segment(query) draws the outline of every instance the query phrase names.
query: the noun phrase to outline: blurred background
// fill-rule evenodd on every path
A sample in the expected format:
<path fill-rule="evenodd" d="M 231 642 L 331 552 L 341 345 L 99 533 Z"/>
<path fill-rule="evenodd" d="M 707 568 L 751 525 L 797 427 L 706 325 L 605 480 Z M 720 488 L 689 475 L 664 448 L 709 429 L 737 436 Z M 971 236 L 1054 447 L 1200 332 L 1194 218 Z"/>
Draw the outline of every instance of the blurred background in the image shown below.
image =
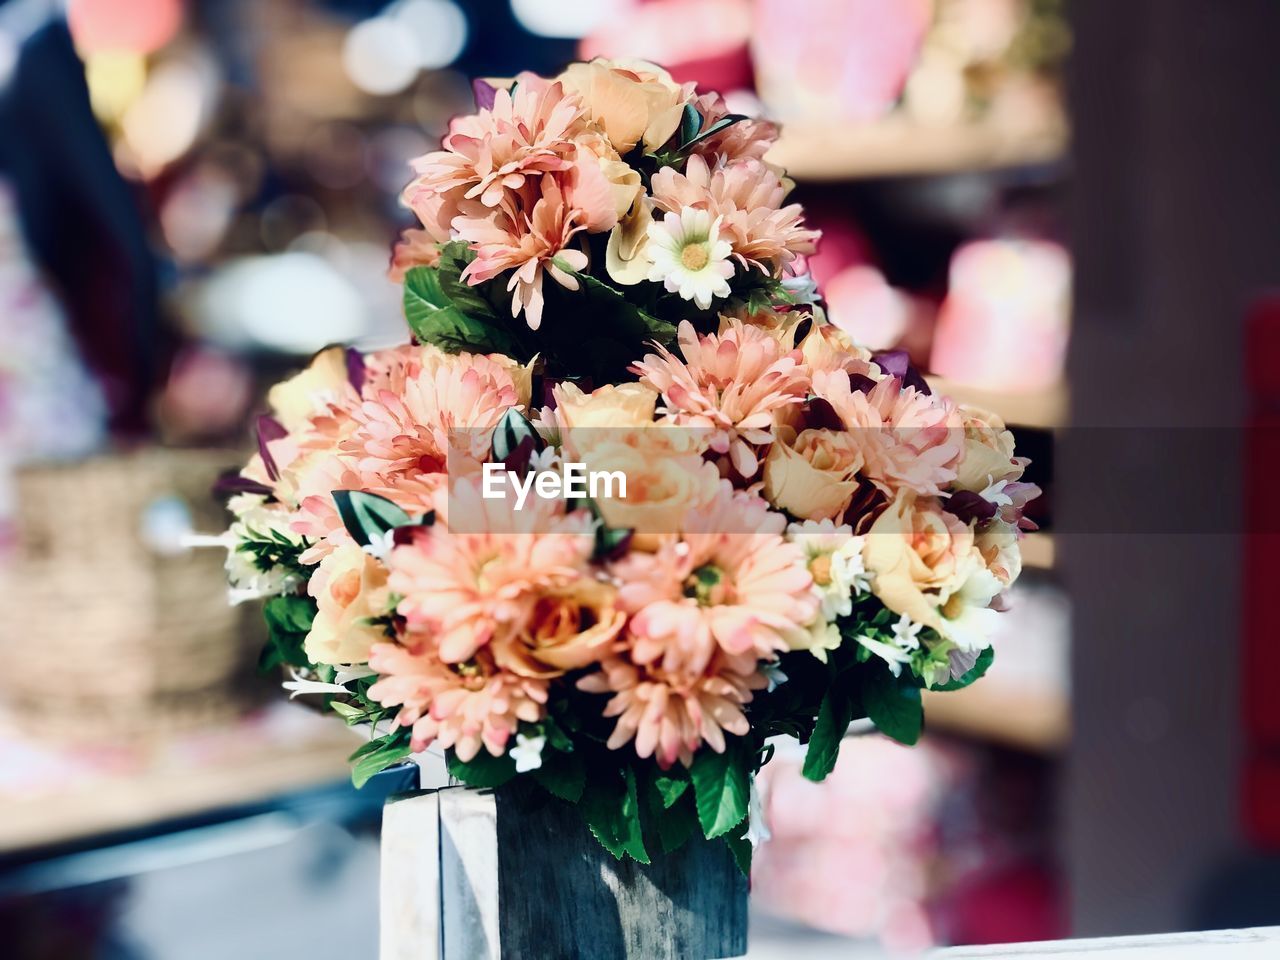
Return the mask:
<path fill-rule="evenodd" d="M 209 485 L 250 449 L 246 425 L 270 384 L 335 340 L 372 348 L 404 339 L 398 288 L 385 278 L 390 244 L 411 218 L 396 202 L 411 158 L 431 150 L 455 113 L 471 110 L 470 77 L 556 71 L 574 57 L 643 57 L 786 126 L 774 153 L 825 239 L 811 265 L 835 316 L 871 348 L 905 347 L 937 388 L 1003 416 L 1045 490 L 990 675 L 972 689 L 929 698 L 923 745 L 910 751 L 876 737 L 850 738 L 828 783 L 804 781 L 798 752 L 783 748 L 763 779 L 774 838 L 756 853 L 751 957 L 880 955 L 946 945 L 1279 923 L 1280 712 L 1266 686 L 1280 667 L 1273 607 L 1274 539 L 1240 519 L 1274 499 L 1250 440 L 1280 409 L 1280 192 L 1280 92 L 1272 69 L 1280 8 L 1270 1 L 1014 0 L 0 0 L 0 604 L 0 953 L 23 959 L 375 955 L 379 793 L 348 786 L 351 732 L 285 700 L 275 678 L 256 675 L 260 610 L 227 606 L 219 551 L 189 552 L 183 538 L 226 525 Z M 1212 459 L 1189 443 L 1135 442 L 1152 428 L 1212 430 Z M 1141 529 L 1123 518 L 1153 497 L 1173 520 Z M 1183 524 L 1210 497 L 1232 522 Z"/>

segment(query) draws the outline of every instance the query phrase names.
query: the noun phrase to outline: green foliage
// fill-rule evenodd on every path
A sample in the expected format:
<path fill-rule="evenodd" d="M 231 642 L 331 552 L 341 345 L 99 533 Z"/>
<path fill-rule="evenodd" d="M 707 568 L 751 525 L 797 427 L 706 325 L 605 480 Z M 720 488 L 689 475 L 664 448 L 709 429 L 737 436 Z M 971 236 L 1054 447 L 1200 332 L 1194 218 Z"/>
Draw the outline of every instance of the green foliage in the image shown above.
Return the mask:
<path fill-rule="evenodd" d="M 501 320 L 486 301 L 460 280 L 460 271 L 453 272 L 454 261 L 442 260 L 437 267 L 413 267 L 406 275 L 403 294 L 404 311 L 408 325 L 421 342 L 432 344 L 448 352 L 498 352 L 517 357 L 524 353 L 511 323 Z"/>
<path fill-rule="evenodd" d="M 312 568 L 301 563 L 299 558 L 310 544 L 305 540 L 295 541 L 279 531 L 271 529 L 261 531 L 251 528 L 245 528 L 243 537 L 237 542 L 236 551 L 249 556 L 254 567 L 264 573 L 279 568 L 304 579 L 310 578 Z"/>
<path fill-rule="evenodd" d="M 608 851 L 617 859 L 629 856 L 641 863 L 647 864 L 651 861 L 644 845 L 635 771 L 629 765 L 620 770 L 615 767 L 594 771 L 591 786 L 583 792 L 579 807 L 591 831 Z"/>
<path fill-rule="evenodd" d="M 462 761 L 452 749 L 446 752 L 447 769 L 452 776 L 472 786 L 483 788 L 494 788 L 509 782 L 516 774 L 514 761 L 508 753 L 500 757 L 494 757 L 482 748 L 471 760 Z"/>
<path fill-rule="evenodd" d="M 303 651 L 304 642 L 316 613 L 316 602 L 308 596 L 287 595 L 272 597 L 264 604 L 264 615 L 268 629 L 268 641 L 259 659 L 259 668 L 264 672 L 283 666 L 307 666 L 309 662 Z"/>
<path fill-rule="evenodd" d="M 749 798 L 749 785 L 747 769 L 748 755 L 742 750 L 742 741 L 738 738 L 727 738 L 726 749 L 719 754 L 707 747 L 696 752 L 690 771 L 699 821 L 707 838 L 713 839 L 729 832 L 747 815 Z"/>
<path fill-rule="evenodd" d="M 576 804 L 581 800 L 586 783 L 586 769 L 581 755 L 575 752 L 567 753 L 552 749 L 549 742 L 542 755 L 542 765 L 533 772 L 533 779 L 552 795 L 567 802 Z"/>
<path fill-rule="evenodd" d="M 833 769 L 838 758 L 840 746 L 856 710 L 855 698 L 843 684 L 833 683 L 823 697 L 812 736 L 809 742 L 802 769 L 803 776 L 812 781 L 819 782 L 825 779 Z"/>
<path fill-rule="evenodd" d="M 960 677 L 940 684 L 931 685 L 931 689 L 941 691 L 953 691 L 965 688 L 984 676 L 994 660 L 994 649 L 989 647 L 980 652 L 974 665 Z"/>
<path fill-rule="evenodd" d="M 376 774 L 405 760 L 410 754 L 410 735 L 408 730 L 402 728 L 380 737 L 371 740 L 353 753 L 348 760 L 352 763 L 352 782 L 357 789 L 362 788 Z"/>
<path fill-rule="evenodd" d="M 863 672 L 862 697 L 867 714 L 881 732 L 904 745 L 915 745 L 922 731 L 923 717 L 920 688 L 912 678 L 906 677 L 896 678 L 886 669 L 868 669 Z"/>
<path fill-rule="evenodd" d="M 493 461 L 507 464 L 507 468 L 511 470 L 522 469 L 527 464 L 529 456 L 533 453 L 542 450 L 545 444 L 529 420 L 519 411 L 511 407 L 506 411 L 493 431 L 491 443 Z"/>
<path fill-rule="evenodd" d="M 336 490 L 332 494 L 340 517 L 347 531 L 357 543 L 363 547 L 392 529 L 413 524 L 412 518 L 395 503 L 381 496 L 358 490 Z"/>

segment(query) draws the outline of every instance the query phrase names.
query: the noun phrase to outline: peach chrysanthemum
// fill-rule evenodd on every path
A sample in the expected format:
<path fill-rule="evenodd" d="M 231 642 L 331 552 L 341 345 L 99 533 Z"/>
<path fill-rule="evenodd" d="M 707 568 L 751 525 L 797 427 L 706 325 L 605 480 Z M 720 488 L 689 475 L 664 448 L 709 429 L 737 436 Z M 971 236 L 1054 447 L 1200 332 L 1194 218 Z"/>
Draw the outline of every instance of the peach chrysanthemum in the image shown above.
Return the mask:
<path fill-rule="evenodd" d="M 351 414 L 357 425 L 339 448 L 356 457 L 356 469 L 365 474 L 442 473 L 447 466 L 451 433 L 464 441 L 470 437 L 480 444 L 508 409 L 519 405 L 519 393 L 510 368 L 483 354 L 446 355 L 438 351 L 422 352 L 406 373 L 401 389 L 366 389 L 366 398 Z"/>
<path fill-rule="evenodd" d="M 788 351 L 767 331 L 733 319 L 726 321 L 719 334 L 699 336 L 687 320 L 679 326 L 678 341 L 683 360 L 662 346 L 629 368 L 662 394 L 666 412 L 678 425 L 708 429 L 711 447 L 716 453 L 728 454 L 735 470 L 745 478 L 752 478 L 760 466 L 753 446 L 771 442 L 776 411 L 802 401 L 808 386 L 808 377 L 797 350 Z"/>
<path fill-rule="evenodd" d="M 722 482 L 715 498 L 708 507 L 688 514 L 684 533 L 665 537 L 655 553 L 632 552 L 609 569 L 620 582 L 619 602 L 631 616 L 627 629 L 631 660 L 641 664 L 660 664 L 664 670 L 695 675 L 705 672 L 717 652 L 768 660 L 787 647 L 785 636 L 812 621 L 818 608 L 811 592 L 812 578 L 800 548 L 784 539 L 785 516 L 770 510 L 764 500 Z"/>
<path fill-rule="evenodd" d="M 368 689 L 369 697 L 384 706 L 400 706 L 394 725 L 412 729 L 411 748 L 417 753 L 433 743 L 454 750 L 463 762 L 473 759 L 482 748 L 492 755 L 500 757 L 521 722 L 534 723 L 542 718 L 547 697 L 547 681 L 520 676 L 498 669 L 486 652 L 463 663 L 445 663 L 428 639 L 411 639 L 408 645 L 385 643 L 373 645 L 368 666 L 382 677 Z"/>
<path fill-rule="evenodd" d="M 535 182 L 545 173 L 570 169 L 574 150 L 573 137 L 584 129 L 583 106 L 577 97 L 566 93 L 562 85 L 526 72 L 517 77 L 514 90 L 498 89 L 491 108 L 453 119 L 441 149 L 412 161 L 418 176 L 404 191 L 403 200 L 416 213 L 431 236 L 441 242 L 449 240 L 454 219 L 465 213 L 474 216 L 506 206 L 508 215 L 517 213 L 509 203 L 508 192 L 521 190 L 531 178 Z"/>
<path fill-rule="evenodd" d="M 721 237 L 731 242 L 734 255 L 746 266 L 754 266 L 773 277 L 781 276 L 784 268 L 800 255 L 812 253 L 820 233 L 803 226 L 803 210 L 799 204 L 783 205 L 787 190 L 779 176 L 762 161 L 754 159 L 735 160 L 712 170 L 702 156 L 690 156 L 683 175 L 671 166 L 654 173 L 651 183 L 653 198 L 659 210 L 678 212 L 687 207 L 708 210 L 720 223 Z"/>
<path fill-rule="evenodd" d="M 722 158 L 726 160 L 744 159 L 748 158 L 761 160 L 778 139 L 778 126 L 772 122 L 758 119 L 748 119 L 736 122 L 722 131 L 699 142 L 694 149 L 695 153 L 708 158 Z M 721 95 L 715 92 L 699 94 L 692 102 L 703 118 L 703 128 L 708 129 L 732 113 Z"/>
<path fill-rule="evenodd" d="M 602 669 L 579 680 L 578 687 L 586 692 L 614 694 L 604 708 L 604 716 L 618 718 L 607 744 L 610 749 L 618 749 L 634 739 L 636 754 L 642 758 L 654 756 L 661 768 L 670 768 L 678 759 L 687 765 L 704 742 L 718 753 L 725 750 L 724 734 L 746 735 L 750 725 L 741 707 L 752 699 L 752 692 L 768 685 L 752 656 L 731 657 L 721 653 L 701 675 L 666 671 L 657 665 L 637 665 L 620 656 L 604 661 Z"/>
<path fill-rule="evenodd" d="M 482 497 L 477 483 L 456 482 L 450 494 L 449 529 L 439 525 L 417 531 L 411 542 L 390 552 L 391 590 L 403 597 L 397 611 L 405 617 L 409 632 L 431 635 L 438 644 L 441 658 L 450 663 L 467 661 L 499 635 L 505 636 L 525 628 L 539 595 L 583 577 L 594 546 L 591 517 L 584 511 L 564 514 L 560 502 L 537 498 L 517 512 L 507 500 Z"/>
<path fill-rule="evenodd" d="M 531 214 L 492 211 L 482 216 L 460 216 L 453 222 L 458 235 L 469 242 L 477 257 L 464 270 L 462 278 L 474 286 L 509 270 L 514 270 L 506 288 L 512 292 L 512 317 L 518 316 L 523 309 L 529 328 L 536 330 L 540 326 L 543 307 L 542 282 L 547 273 L 566 289 L 577 290 L 580 282 L 562 268 L 561 264 L 576 272 L 585 269 L 589 260 L 583 251 L 568 247 L 574 235 L 586 228 L 585 212 L 570 206 L 555 176 L 545 175 L 540 182 L 541 194 L 531 205 Z"/>
<path fill-rule="evenodd" d="M 427 230 L 410 228 L 404 231 L 394 247 L 388 271 L 388 279 L 397 284 L 403 283 L 409 270 L 418 266 L 434 267 L 439 261 L 441 255 L 436 240 Z"/>
<path fill-rule="evenodd" d="M 838 370 L 813 374 L 813 392 L 831 404 L 865 459 L 862 474 L 891 497 L 903 487 L 924 495 L 940 495 L 944 487 L 956 478 L 964 440 L 963 420 L 955 403 L 949 398 L 931 395 L 903 385 L 899 378 L 885 377 L 865 392 L 853 388 L 848 374 Z"/>

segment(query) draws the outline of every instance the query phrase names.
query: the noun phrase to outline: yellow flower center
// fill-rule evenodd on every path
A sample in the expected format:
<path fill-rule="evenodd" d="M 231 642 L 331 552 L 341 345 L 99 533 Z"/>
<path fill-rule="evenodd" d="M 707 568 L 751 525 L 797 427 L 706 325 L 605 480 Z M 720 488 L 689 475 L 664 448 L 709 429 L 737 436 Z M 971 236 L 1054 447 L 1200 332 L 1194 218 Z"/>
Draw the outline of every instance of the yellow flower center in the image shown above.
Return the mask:
<path fill-rule="evenodd" d="M 828 586 L 832 581 L 831 569 L 832 565 L 831 555 L 824 553 L 813 558 L 809 564 L 809 568 L 814 581 L 819 586 Z"/>
<path fill-rule="evenodd" d="M 690 271 L 698 271 L 706 267 L 709 261 L 709 253 L 705 244 L 691 244 L 683 248 L 680 259 L 683 266 Z"/>

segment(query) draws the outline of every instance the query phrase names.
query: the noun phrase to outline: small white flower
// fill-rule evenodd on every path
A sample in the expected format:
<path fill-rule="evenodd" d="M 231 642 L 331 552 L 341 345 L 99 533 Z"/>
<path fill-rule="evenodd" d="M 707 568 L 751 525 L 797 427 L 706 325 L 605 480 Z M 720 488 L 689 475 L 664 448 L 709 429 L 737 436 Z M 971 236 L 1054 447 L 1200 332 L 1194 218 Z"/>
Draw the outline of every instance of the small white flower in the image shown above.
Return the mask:
<path fill-rule="evenodd" d="M 529 737 L 521 733 L 517 733 L 517 746 L 508 751 L 514 761 L 518 774 L 538 769 L 542 766 L 542 752 L 546 742 L 546 736 Z"/>
<path fill-rule="evenodd" d="M 897 623 L 893 625 L 892 630 L 895 640 L 900 648 L 906 650 L 914 650 L 920 648 L 919 634 L 923 625 L 914 622 L 904 613 Z"/>
<path fill-rule="evenodd" d="M 861 636 L 857 638 L 858 642 L 887 663 L 893 676 L 898 677 L 901 673 L 902 665 L 910 662 L 910 657 L 908 653 L 892 645 L 867 636 Z"/>
<path fill-rule="evenodd" d="M 350 692 L 346 687 L 338 683 L 328 683 L 304 678 L 295 670 L 290 670 L 294 680 L 282 682 L 282 688 L 291 691 L 290 700 L 300 695 L 321 694 L 346 694 Z"/>
<path fill-rule="evenodd" d="M 561 464 L 561 453 L 558 448 L 548 445 L 543 450 L 532 453 L 529 459 L 529 469 L 534 472 L 557 471 Z"/>
<path fill-rule="evenodd" d="M 750 778 L 749 805 L 749 818 L 746 838 L 754 849 L 772 838 L 772 834 L 767 821 L 766 808 L 767 781 L 759 781 L 758 777 L 753 774 Z"/>
<path fill-rule="evenodd" d="M 791 296 L 797 304 L 816 304 L 820 300 L 817 283 L 811 274 L 806 273 L 790 277 L 783 278 L 782 286 Z"/>
<path fill-rule="evenodd" d="M 768 683 L 767 692 L 771 692 L 778 687 L 787 682 L 789 678 L 781 669 L 776 662 L 762 664 L 761 670 Z"/>
<path fill-rule="evenodd" d="M 341 666 L 336 668 L 335 683 L 341 684 L 345 684 L 355 680 L 367 678 L 375 675 L 375 672 L 366 665 L 362 664 Z"/>
<path fill-rule="evenodd" d="M 1006 479 L 996 482 L 992 482 L 992 477 L 988 474 L 988 485 L 979 495 L 985 500 L 1000 507 L 1013 505 L 1013 500 L 1004 491 L 1010 480 Z"/>
<path fill-rule="evenodd" d="M 678 293 L 683 300 L 693 300 L 701 310 L 710 308 L 713 299 L 726 297 L 731 293 L 728 280 L 734 273 L 734 263 L 729 259 L 733 249 L 729 242 L 719 238 L 719 218 L 713 220 L 708 211 L 685 206 L 679 213 L 668 211 L 663 220 L 651 223 L 648 228 L 648 250 L 653 261 L 648 276 L 650 281 L 663 283 L 668 291 Z"/>
<path fill-rule="evenodd" d="M 868 576 L 863 564 L 862 553 L 866 538 L 852 535 L 852 528 L 847 525 L 836 525 L 829 519 L 789 524 L 786 536 L 804 549 L 808 568 L 814 578 L 813 593 L 820 600 L 823 617 L 830 621 L 839 616 L 847 616 L 852 612 L 853 596 L 869 589 Z"/>
<path fill-rule="evenodd" d="M 394 547 L 395 528 L 391 528 L 379 534 L 371 534 L 369 543 L 362 546 L 364 552 L 379 560 L 385 560 Z"/>

